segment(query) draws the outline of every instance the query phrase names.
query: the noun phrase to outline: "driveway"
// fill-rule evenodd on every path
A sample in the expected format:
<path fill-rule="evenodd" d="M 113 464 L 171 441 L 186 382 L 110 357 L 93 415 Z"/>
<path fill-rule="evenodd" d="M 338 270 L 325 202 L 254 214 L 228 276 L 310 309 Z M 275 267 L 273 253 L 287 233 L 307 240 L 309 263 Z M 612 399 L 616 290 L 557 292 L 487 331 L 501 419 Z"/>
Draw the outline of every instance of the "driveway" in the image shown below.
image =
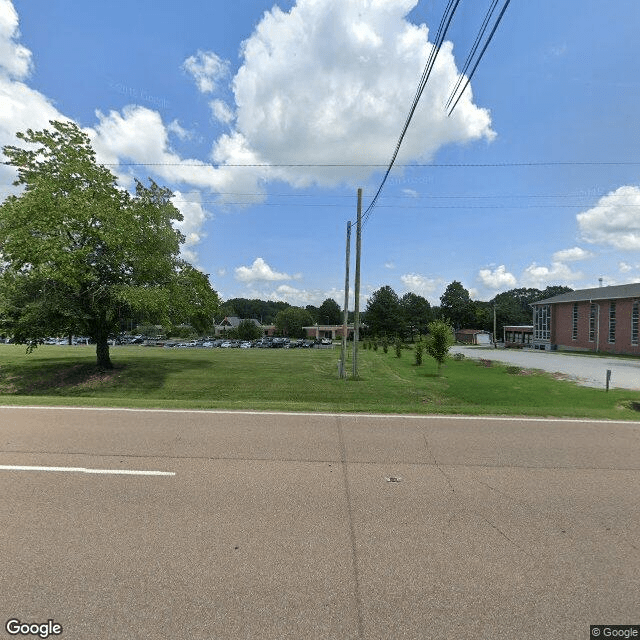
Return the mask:
<path fill-rule="evenodd" d="M 608 369 L 612 371 L 610 383 L 610 388 L 618 388 L 640 390 L 640 359 L 633 359 L 610 357 L 599 357 L 562 352 L 557 352 L 526 350 L 509 350 L 480 346 L 457 346 L 451 347 L 451 353 L 461 353 L 470 358 L 479 359 L 487 359 L 529 368 L 565 374 L 581 385 L 599 388 L 606 388 L 606 373 Z"/>

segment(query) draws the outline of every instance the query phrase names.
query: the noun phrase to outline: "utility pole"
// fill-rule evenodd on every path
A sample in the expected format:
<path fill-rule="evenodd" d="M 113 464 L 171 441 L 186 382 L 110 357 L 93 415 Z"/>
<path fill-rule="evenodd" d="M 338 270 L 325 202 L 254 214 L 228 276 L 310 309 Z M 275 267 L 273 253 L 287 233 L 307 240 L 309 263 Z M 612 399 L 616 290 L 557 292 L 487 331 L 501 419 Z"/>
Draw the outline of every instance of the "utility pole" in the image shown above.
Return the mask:
<path fill-rule="evenodd" d="M 359 188 L 357 194 L 357 218 L 356 241 L 355 285 L 354 326 L 353 353 L 353 378 L 357 380 L 358 374 L 357 357 L 359 334 L 359 307 L 360 285 L 360 269 L 361 247 L 362 206 L 362 189 Z"/>
<path fill-rule="evenodd" d="M 496 306 L 494 303 L 493 308 L 493 337 L 494 347 L 498 348 L 497 347 L 497 343 L 496 312 Z"/>
<path fill-rule="evenodd" d="M 344 306 L 343 329 L 340 369 L 339 374 L 340 378 L 346 378 L 345 366 L 346 364 L 347 339 L 348 335 L 348 312 L 349 290 L 349 277 L 350 255 L 351 223 L 350 220 L 347 224 L 346 242 L 345 279 Z"/>

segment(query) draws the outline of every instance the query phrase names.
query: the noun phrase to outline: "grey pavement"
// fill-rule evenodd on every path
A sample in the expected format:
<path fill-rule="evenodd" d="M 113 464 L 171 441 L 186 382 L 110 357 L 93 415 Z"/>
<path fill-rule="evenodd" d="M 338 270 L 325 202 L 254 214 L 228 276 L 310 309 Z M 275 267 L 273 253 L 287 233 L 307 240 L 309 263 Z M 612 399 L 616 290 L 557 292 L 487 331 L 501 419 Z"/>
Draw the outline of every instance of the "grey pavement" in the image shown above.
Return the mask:
<path fill-rule="evenodd" d="M 640 390 L 640 358 L 634 359 L 599 356 L 580 355 L 564 352 L 539 351 L 527 349 L 496 349 L 492 347 L 455 345 L 451 349 L 451 353 L 461 353 L 468 357 L 479 359 L 487 359 L 544 371 L 562 373 L 581 385 L 599 388 L 606 388 L 606 373 L 608 369 L 612 371 L 610 383 L 610 388 L 618 388 Z"/>
<path fill-rule="evenodd" d="M 531 419 L 26 408 L 0 407 L 0 465 L 166 472 L 176 475 L 149 476 L 1 469 L 0 620 L 55 621 L 64 627 L 62 638 L 95 640 L 330 639 L 587 639 L 590 624 L 640 624 L 640 423 Z"/>

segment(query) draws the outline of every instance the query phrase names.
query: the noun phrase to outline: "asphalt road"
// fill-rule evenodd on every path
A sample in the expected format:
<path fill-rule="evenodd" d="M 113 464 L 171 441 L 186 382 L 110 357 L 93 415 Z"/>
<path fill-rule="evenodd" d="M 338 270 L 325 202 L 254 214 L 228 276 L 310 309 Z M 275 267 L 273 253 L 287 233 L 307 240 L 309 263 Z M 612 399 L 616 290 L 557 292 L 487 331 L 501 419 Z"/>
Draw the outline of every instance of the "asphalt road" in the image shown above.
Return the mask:
<path fill-rule="evenodd" d="M 618 388 L 640 390 L 640 358 L 634 359 L 601 356 L 597 357 L 560 352 L 511 349 L 494 349 L 493 347 L 457 345 L 451 348 L 451 353 L 462 353 L 467 357 L 494 360 L 527 368 L 538 369 L 550 372 L 557 372 L 565 375 L 581 385 L 599 388 L 606 388 L 606 370 L 612 370 L 610 388 Z"/>
<path fill-rule="evenodd" d="M 589 624 L 640 624 L 640 424 L 590 421 L 71 409 L 0 407 L 0 623 L 0 638 L 16 638 L 5 630 L 6 620 L 62 624 L 63 640 L 364 639 L 589 639 Z"/>

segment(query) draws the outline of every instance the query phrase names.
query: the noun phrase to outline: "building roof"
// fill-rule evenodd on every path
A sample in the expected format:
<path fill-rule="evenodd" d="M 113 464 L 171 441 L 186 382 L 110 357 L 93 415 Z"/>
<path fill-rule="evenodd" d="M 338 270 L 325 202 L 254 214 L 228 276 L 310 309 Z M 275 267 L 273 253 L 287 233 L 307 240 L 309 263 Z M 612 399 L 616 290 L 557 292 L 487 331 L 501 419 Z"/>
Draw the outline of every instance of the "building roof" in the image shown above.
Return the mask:
<path fill-rule="evenodd" d="M 262 326 L 258 320 L 253 318 L 247 319 L 242 319 L 238 317 L 234 316 L 227 316 L 222 320 L 220 324 L 215 326 L 224 327 L 228 327 L 237 328 L 242 321 L 248 320 L 254 323 L 258 327 Z"/>
<path fill-rule="evenodd" d="M 472 335 L 486 333 L 491 333 L 489 332 L 484 330 L 470 329 L 461 329 L 456 331 L 455 332 L 455 333 Z"/>
<path fill-rule="evenodd" d="M 633 284 L 618 285 L 603 287 L 598 287 L 565 293 L 543 300 L 531 303 L 531 306 L 547 304 L 596 300 L 607 300 L 629 298 L 640 298 L 640 283 L 631 283 Z"/>

